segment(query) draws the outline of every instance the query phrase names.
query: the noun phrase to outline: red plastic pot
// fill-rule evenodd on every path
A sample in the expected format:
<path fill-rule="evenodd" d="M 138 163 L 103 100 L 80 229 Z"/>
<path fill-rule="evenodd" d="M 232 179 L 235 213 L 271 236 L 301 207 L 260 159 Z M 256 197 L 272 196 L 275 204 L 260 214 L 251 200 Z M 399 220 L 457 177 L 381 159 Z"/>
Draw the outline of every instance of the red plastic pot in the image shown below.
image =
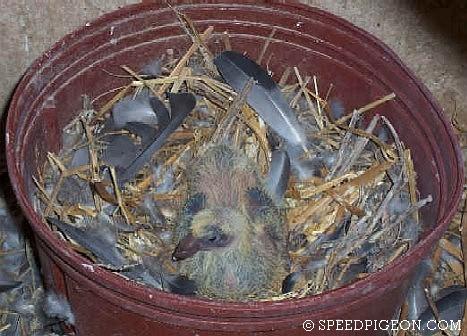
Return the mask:
<path fill-rule="evenodd" d="M 58 151 L 61 145 L 61 130 L 81 107 L 83 93 L 95 97 L 126 83 L 125 79 L 106 75 L 103 70 L 115 73 L 121 72 L 120 65 L 125 64 L 135 69 L 171 47 L 181 54 L 190 44 L 171 11 L 162 5 L 154 4 L 130 6 L 108 14 L 63 38 L 33 64 L 22 79 L 12 100 L 7 123 L 7 153 L 9 173 L 19 201 L 34 230 L 46 283 L 67 296 L 76 316 L 76 331 L 78 335 L 93 336 L 118 335 L 241 335 L 259 334 L 278 335 L 378 335 L 386 332 L 373 330 L 353 332 L 318 331 L 320 319 L 353 319 L 368 320 L 391 319 L 403 300 L 408 282 L 415 267 L 431 250 L 443 233 L 456 210 L 463 183 L 463 172 L 459 147 L 449 124 L 429 92 L 387 47 L 375 38 L 345 21 L 323 11 L 292 3 L 230 2 L 203 4 L 196 2 L 192 5 L 183 6 L 183 11 L 191 17 L 201 31 L 214 24 L 216 34 L 210 46 L 214 52 L 221 50 L 220 33 L 229 30 L 233 47 L 256 57 L 274 26 L 277 30 L 273 42 L 269 47 L 269 67 L 279 76 L 288 65 L 298 66 L 303 73 L 316 74 L 323 91 L 332 82 L 335 87 L 332 93 L 349 109 L 361 106 L 391 92 L 395 92 L 398 98 L 379 107 L 374 112 L 387 116 L 396 127 L 407 146 L 412 149 L 421 197 L 432 194 L 434 201 L 421 213 L 426 230 L 423 238 L 415 248 L 380 271 L 348 286 L 313 297 L 277 302 L 227 303 L 180 296 L 147 288 L 91 264 L 88 260 L 74 252 L 42 223 L 31 202 L 34 191 L 32 177 L 42 165 L 46 151 Z M 312 319 L 316 324 L 315 330 L 307 334 L 302 328 L 303 321 Z M 101 104 L 111 96 L 107 95 L 100 100 Z"/>

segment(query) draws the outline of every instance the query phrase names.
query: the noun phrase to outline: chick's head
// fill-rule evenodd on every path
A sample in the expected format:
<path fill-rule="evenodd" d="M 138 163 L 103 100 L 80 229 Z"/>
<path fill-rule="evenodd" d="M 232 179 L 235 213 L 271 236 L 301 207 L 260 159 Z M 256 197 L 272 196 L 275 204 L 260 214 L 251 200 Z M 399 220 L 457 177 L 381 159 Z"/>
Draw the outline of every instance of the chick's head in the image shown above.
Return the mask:
<path fill-rule="evenodd" d="M 243 239 L 248 236 L 250 225 L 247 217 L 239 211 L 235 209 L 223 208 L 216 209 L 205 209 L 193 216 L 191 230 L 185 237 L 181 239 L 173 255 L 175 260 L 183 260 L 192 256 L 201 251 L 220 251 L 233 248 L 242 243 Z"/>

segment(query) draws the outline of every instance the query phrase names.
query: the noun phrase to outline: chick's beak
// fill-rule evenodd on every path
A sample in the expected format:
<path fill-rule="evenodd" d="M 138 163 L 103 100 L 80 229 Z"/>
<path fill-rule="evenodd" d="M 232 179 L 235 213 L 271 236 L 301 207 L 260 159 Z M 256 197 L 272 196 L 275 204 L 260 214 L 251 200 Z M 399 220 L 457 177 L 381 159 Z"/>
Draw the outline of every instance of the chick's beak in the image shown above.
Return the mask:
<path fill-rule="evenodd" d="M 195 237 L 190 233 L 181 240 L 172 255 L 172 259 L 175 261 L 183 260 L 193 256 L 202 249 L 202 244 L 201 240 Z"/>

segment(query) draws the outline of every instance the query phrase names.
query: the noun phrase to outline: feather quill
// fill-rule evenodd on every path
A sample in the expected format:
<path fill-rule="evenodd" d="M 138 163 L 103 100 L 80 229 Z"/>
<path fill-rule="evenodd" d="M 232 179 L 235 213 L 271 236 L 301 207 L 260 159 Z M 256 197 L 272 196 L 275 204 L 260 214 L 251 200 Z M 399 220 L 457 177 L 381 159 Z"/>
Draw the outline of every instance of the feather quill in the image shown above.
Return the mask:
<path fill-rule="evenodd" d="M 252 78 L 256 81 L 247 97 L 247 102 L 275 132 L 288 142 L 306 148 L 306 139 L 304 131 L 298 121 L 294 112 L 286 101 L 277 85 L 264 69 L 263 69 L 256 63 L 245 56 L 239 53 L 231 51 L 225 51 L 216 57 L 214 62 L 225 81 L 239 94 L 248 81 Z"/>

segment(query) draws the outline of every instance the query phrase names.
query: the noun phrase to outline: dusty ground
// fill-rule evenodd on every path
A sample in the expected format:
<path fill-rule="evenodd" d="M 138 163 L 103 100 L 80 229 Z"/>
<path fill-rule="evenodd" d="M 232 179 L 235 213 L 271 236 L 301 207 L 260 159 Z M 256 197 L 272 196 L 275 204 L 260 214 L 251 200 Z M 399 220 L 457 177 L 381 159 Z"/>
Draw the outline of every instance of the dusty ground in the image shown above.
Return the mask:
<path fill-rule="evenodd" d="M 358 26 L 372 33 L 388 44 L 421 79 L 435 95 L 450 115 L 457 108 L 460 118 L 467 123 L 467 103 L 463 98 L 463 92 L 467 92 L 467 3 L 463 0 L 395 0 L 391 1 L 381 0 L 307 0 L 303 2 L 329 11 L 347 19 Z M 103 13 L 127 4 L 138 2 L 137 0 L 72 0 L 67 2 L 56 0 L 0 0 L 3 9 L 0 13 L 0 63 L 2 80 L 0 84 L 0 111 L 4 111 L 10 95 L 21 75 L 30 63 L 53 43 L 66 33 Z"/>

